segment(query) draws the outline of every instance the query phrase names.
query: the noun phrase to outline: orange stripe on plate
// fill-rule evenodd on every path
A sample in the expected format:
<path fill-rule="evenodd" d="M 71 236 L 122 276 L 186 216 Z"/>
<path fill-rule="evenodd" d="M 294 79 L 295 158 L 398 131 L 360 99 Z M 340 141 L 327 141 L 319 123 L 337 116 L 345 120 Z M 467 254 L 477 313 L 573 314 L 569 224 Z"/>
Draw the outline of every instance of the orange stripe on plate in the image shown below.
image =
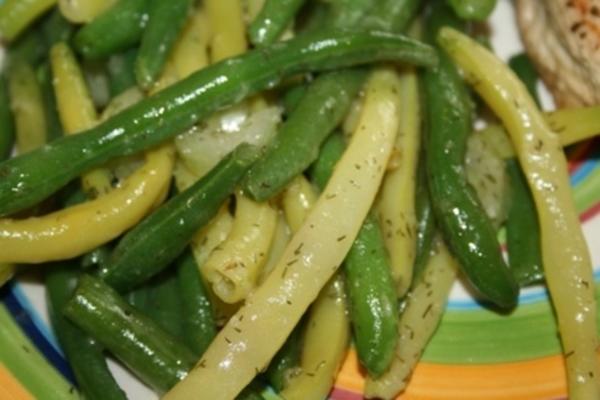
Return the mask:
<path fill-rule="evenodd" d="M 13 400 L 34 400 L 34 398 L 21 384 L 17 379 L 13 377 L 9 370 L 6 369 L 4 365 L 0 363 L 0 399 Z"/>
<path fill-rule="evenodd" d="M 405 393 L 397 398 L 401 400 L 534 400 L 562 398 L 566 397 L 566 379 L 562 356 L 552 356 L 536 360 L 492 365 L 450 365 L 426 363 L 420 363 L 417 367 Z M 362 393 L 364 384 L 364 374 L 361 370 L 356 355 L 356 351 L 351 350 L 342 367 L 335 387 L 356 393 Z"/>

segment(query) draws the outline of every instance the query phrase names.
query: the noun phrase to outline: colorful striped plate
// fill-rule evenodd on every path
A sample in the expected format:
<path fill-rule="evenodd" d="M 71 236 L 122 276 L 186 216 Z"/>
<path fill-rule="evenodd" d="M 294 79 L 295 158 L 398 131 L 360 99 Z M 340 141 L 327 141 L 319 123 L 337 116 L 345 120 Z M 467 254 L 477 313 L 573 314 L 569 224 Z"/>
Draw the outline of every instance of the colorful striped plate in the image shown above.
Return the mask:
<path fill-rule="evenodd" d="M 510 316 L 501 316 L 483 308 L 471 299 L 459 282 L 453 290 L 447 311 L 440 326 L 416 370 L 407 391 L 399 398 L 406 400 L 552 400 L 566 398 L 565 372 L 553 314 L 544 287 L 529 288 L 521 294 L 519 306 Z M 48 326 L 44 291 L 33 268 L 31 274 L 26 274 L 0 291 L 0 339 L 4 334 L 17 339 L 18 346 L 0 349 L 0 399 L 63 399 L 70 393 L 73 377 Z M 600 281 L 600 150 L 598 139 L 575 146 L 569 153 L 572 185 L 574 196 L 596 268 L 596 281 Z M 512 3 L 508 0 L 500 0 L 491 20 L 494 48 L 504 59 L 522 50 L 515 24 Z M 355 355 L 351 350 L 344 364 L 330 398 L 337 400 L 357 400 L 362 398 L 363 376 Z M 131 399 L 150 399 L 156 396 L 118 364 L 111 361 L 111 368 Z M 44 358 L 48 361 L 44 368 L 33 370 L 27 367 L 29 362 L 38 362 Z M 545 92 L 543 98 L 546 107 L 552 108 L 549 96 Z"/>

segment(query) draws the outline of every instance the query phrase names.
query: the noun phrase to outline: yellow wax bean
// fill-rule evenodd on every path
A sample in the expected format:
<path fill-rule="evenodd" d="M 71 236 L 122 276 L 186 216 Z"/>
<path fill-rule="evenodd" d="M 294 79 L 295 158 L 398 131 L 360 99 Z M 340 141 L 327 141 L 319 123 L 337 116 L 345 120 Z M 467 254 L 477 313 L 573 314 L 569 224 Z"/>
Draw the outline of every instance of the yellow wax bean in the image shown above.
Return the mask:
<path fill-rule="evenodd" d="M 231 231 L 228 237 L 211 255 L 202 268 L 203 273 L 216 295 L 226 303 L 233 304 L 245 299 L 254 288 L 266 260 L 273 237 L 277 221 L 277 211 L 268 203 L 258 203 L 249 199 L 239 191 L 236 195 L 236 211 Z"/>
<path fill-rule="evenodd" d="M 91 21 L 114 5 L 119 0 L 59 0 L 58 3 L 60 11 L 66 19 L 74 23 L 87 23 Z M 128 0 L 120 0 L 124 2 Z"/>
<path fill-rule="evenodd" d="M 283 254 L 291 238 L 291 230 L 282 212 L 279 212 L 273 238 L 268 256 L 258 280 L 258 285 L 262 284 L 277 265 L 277 263 Z"/>
<path fill-rule="evenodd" d="M 303 175 L 299 175 L 286 188 L 282 196 L 282 207 L 284 211 L 287 222 L 292 230 L 294 232 L 298 230 L 305 220 L 306 216 L 317 200 L 317 195 L 312 186 Z"/>
<path fill-rule="evenodd" d="M 185 27 L 181 36 L 174 47 L 172 58 L 179 79 L 183 79 L 192 73 L 208 65 L 208 53 L 207 49 L 210 35 L 209 22 L 205 12 L 199 8 L 189 20 Z"/>
<path fill-rule="evenodd" d="M 25 29 L 40 16 L 55 4 L 58 0 L 5 0 L 0 6 L 0 37 L 10 41 L 14 39 Z"/>
<path fill-rule="evenodd" d="M 72 258 L 83 254 L 117 237 L 140 221 L 152 208 L 156 199 L 170 183 L 173 160 L 173 148 L 167 145 L 150 152 L 146 156 L 146 164 L 125 180 L 120 186 L 101 198 L 87 202 L 40 217 L 36 217 L 20 220 L 6 219 L 0 220 L 0 263 L 39 263 Z"/>
<path fill-rule="evenodd" d="M 39 147 L 45 144 L 47 140 L 47 128 L 41 89 L 36 78 L 35 73 L 30 65 L 25 63 L 19 63 L 10 67 L 8 75 L 11 108 L 15 119 L 16 141 L 17 152 L 20 154 L 26 153 Z"/>
<path fill-rule="evenodd" d="M 243 53 L 247 49 L 247 45 L 245 29 L 241 4 L 240 0 L 206 0 L 204 3 L 212 32 L 211 33 L 211 57 L 212 63 Z"/>
<path fill-rule="evenodd" d="M 501 120 L 510 136 L 531 190 L 536 206 L 540 224 L 543 265 L 550 294 L 557 316 L 567 372 L 569 396 L 572 400 L 600 399 L 600 369 L 596 353 L 598 346 L 596 319 L 595 287 L 590 257 L 573 200 L 566 159 L 559 136 L 551 129 L 523 84 L 500 59 L 470 38 L 450 28 L 442 28 L 438 39 L 441 45 L 464 72 L 465 77 Z"/>
<path fill-rule="evenodd" d="M 364 220 L 372 205 L 383 176 L 399 126 L 398 78 L 395 72 L 383 69 L 376 72 L 368 83 L 365 103 L 358 128 L 324 191 L 304 223 L 291 240 L 279 262 L 266 281 L 247 297 L 244 304 L 222 329 L 195 368 L 163 397 L 167 400 L 180 400 L 192 398 L 198 393 L 213 400 L 229 400 L 235 397 L 259 372 L 265 368 L 310 305 L 335 273 L 345 257 Z"/>
<path fill-rule="evenodd" d="M 285 400 L 302 399 L 316 399 L 325 398 L 331 389 L 336 375 L 346 353 L 350 335 L 350 326 L 346 304 L 343 277 L 338 272 L 323 289 L 312 306 L 303 333 L 303 348 L 300 360 L 299 371 L 290 377 L 284 389 L 280 394 Z M 283 208 L 290 227 L 295 232 L 299 230 L 317 201 L 317 196 L 312 186 L 301 174 L 287 187 L 282 199 Z"/>
<path fill-rule="evenodd" d="M 11 279 L 14 274 L 15 270 L 15 266 L 11 264 L 0 264 L 0 288 L 7 282 Z"/>
<path fill-rule="evenodd" d="M 388 165 L 389 172 L 385 175 L 380 194 L 380 199 L 377 209 L 383 232 L 384 241 L 390 256 L 390 266 L 393 278 L 396 284 L 398 296 L 402 297 L 411 285 L 413 266 L 416 254 L 416 228 L 415 199 L 417 162 L 419 152 L 421 131 L 418 88 L 418 81 L 416 73 L 413 69 L 407 69 L 401 72 L 400 90 L 399 94 L 402 106 L 400 110 L 400 126 L 393 154 Z"/>
<path fill-rule="evenodd" d="M 591 106 L 589 107 L 567 109 L 561 109 L 551 112 L 545 114 L 545 118 L 550 128 L 560 135 L 563 147 L 580 141 L 589 139 L 600 134 L 600 106 Z"/>
<path fill-rule="evenodd" d="M 561 109 L 550 112 L 544 113 L 544 117 L 548 125 L 553 131 L 559 135 L 562 146 L 568 146 L 584 140 L 588 140 L 600 134 L 600 106 L 585 107 L 565 109 Z M 498 153 L 500 157 L 507 158 L 515 157 L 515 151 L 503 127 L 495 124 L 490 124 L 479 132 L 484 136 L 482 138 L 492 146 Z"/>
<path fill-rule="evenodd" d="M 310 310 L 303 338 L 303 344 L 299 373 L 292 375 L 280 396 L 286 400 L 325 399 L 331 390 L 337 374 L 346 354 L 351 335 L 344 288 L 344 280 L 342 274 L 336 274 L 322 291 Z"/>
<path fill-rule="evenodd" d="M 98 115 L 87 85 L 80 67 L 71 49 L 64 43 L 57 43 L 51 48 L 50 55 L 53 77 L 53 83 L 59 116 L 64 130 L 67 135 L 76 134 L 94 127 L 98 121 Z M 105 195 L 112 189 L 112 175 L 107 168 L 98 168 L 85 173 L 82 177 L 82 186 L 89 199 Z"/>

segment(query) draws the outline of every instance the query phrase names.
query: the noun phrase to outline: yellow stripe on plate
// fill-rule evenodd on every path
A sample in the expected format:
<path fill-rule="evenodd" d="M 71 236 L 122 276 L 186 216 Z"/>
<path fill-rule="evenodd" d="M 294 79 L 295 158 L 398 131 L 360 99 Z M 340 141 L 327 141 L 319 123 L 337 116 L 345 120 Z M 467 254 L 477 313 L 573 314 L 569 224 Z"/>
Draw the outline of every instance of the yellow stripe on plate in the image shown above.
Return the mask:
<path fill-rule="evenodd" d="M 421 362 L 416 368 L 406 391 L 396 399 L 400 400 L 532 400 L 565 398 L 567 394 L 566 377 L 562 355 L 557 355 L 538 359 L 511 363 L 478 365 L 447 365 Z M 364 386 L 364 369 L 360 367 L 355 350 L 350 350 L 338 376 L 335 387 L 353 393 L 362 394 Z"/>
<path fill-rule="evenodd" d="M 10 372 L 1 362 L 0 364 L 0 399 L 9 400 L 33 400 L 34 398 L 21 384 Z"/>

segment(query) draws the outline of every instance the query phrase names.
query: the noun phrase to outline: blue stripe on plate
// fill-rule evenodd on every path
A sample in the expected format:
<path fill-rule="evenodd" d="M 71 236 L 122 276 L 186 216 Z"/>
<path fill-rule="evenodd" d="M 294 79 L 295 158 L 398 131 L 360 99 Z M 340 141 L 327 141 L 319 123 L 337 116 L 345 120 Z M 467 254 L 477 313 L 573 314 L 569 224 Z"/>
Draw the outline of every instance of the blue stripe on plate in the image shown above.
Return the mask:
<path fill-rule="evenodd" d="M 13 290 L 15 283 L 14 281 L 4 286 L 0 291 L 0 300 L 6 307 L 16 322 L 25 334 L 49 362 L 70 382 L 74 385 L 75 379 L 71 370 L 68 364 L 62 356 L 57 352 L 53 346 L 44 335 L 37 327 L 27 310 L 22 305 L 17 297 L 14 293 Z"/>
<path fill-rule="evenodd" d="M 572 173 L 570 179 L 571 185 L 575 186 L 581 182 L 591 173 L 596 169 L 594 168 L 600 168 L 598 161 L 600 157 L 600 146 L 597 145 L 600 141 L 596 141 L 591 145 L 595 147 L 590 153 L 585 156 L 586 160 L 574 171 Z"/>
<path fill-rule="evenodd" d="M 43 335 L 46 339 L 61 356 L 65 358 L 64 354 L 58 343 L 56 338 L 50 328 L 42 319 L 40 315 L 34 307 L 20 285 L 16 281 L 11 287 L 11 291 L 21 305 L 29 315 L 36 327 Z"/>
<path fill-rule="evenodd" d="M 570 179 L 573 186 L 577 185 L 581 182 L 591 173 L 598 167 L 598 160 L 590 159 L 586 161 L 572 174 Z"/>

